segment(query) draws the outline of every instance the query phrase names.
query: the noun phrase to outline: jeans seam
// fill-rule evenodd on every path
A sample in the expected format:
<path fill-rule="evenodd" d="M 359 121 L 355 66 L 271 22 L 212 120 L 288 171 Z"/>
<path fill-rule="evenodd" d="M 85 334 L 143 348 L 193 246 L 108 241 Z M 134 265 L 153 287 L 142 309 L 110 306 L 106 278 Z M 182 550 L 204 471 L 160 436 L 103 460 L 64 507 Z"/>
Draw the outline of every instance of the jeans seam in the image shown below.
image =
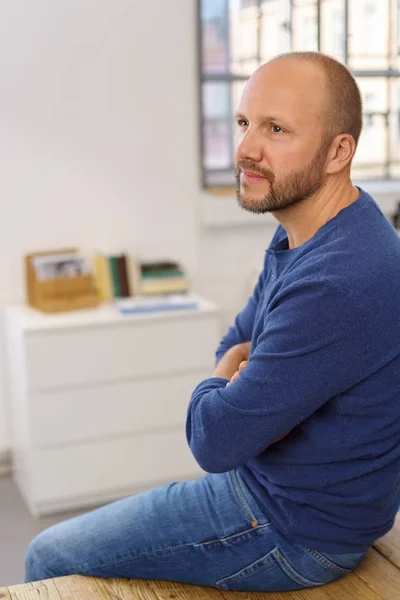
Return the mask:
<path fill-rule="evenodd" d="M 197 547 L 202 546 L 207 546 L 213 544 L 219 543 L 223 543 L 244 535 L 267 527 L 270 527 L 271 523 L 265 523 L 267 524 L 258 525 L 249 529 L 236 533 L 224 538 L 220 538 L 204 542 L 195 543 L 194 545 Z"/>
<path fill-rule="evenodd" d="M 302 576 L 291 566 L 286 558 L 280 550 L 277 547 L 273 549 L 272 554 L 277 563 L 290 579 L 291 579 L 300 585 L 308 587 L 317 587 L 325 584 L 324 583 L 314 582 Z"/>
<path fill-rule="evenodd" d="M 300 575 L 289 563 L 277 546 L 276 546 L 265 556 L 244 567 L 237 572 L 221 579 L 216 582 L 217 586 L 222 589 L 229 590 L 229 585 L 244 581 L 252 577 L 255 573 L 259 573 L 267 568 L 269 559 L 273 560 L 285 574 L 290 579 L 299 585 L 303 588 L 312 587 L 316 587 L 324 585 L 324 583 L 314 582 Z"/>
<path fill-rule="evenodd" d="M 253 528 L 257 527 L 259 524 L 248 503 L 242 488 L 239 481 L 235 470 L 231 470 L 229 473 L 229 477 L 234 490 L 236 496 L 245 516 L 249 521 Z"/>
<path fill-rule="evenodd" d="M 309 554 L 314 560 L 323 566 L 327 567 L 332 571 L 338 574 L 345 574 L 350 573 L 352 569 L 348 569 L 343 567 L 338 566 L 333 563 L 328 559 L 316 551 L 305 547 L 302 549 Z"/>
<path fill-rule="evenodd" d="M 273 555 L 273 549 L 269 553 L 260 559 L 258 559 L 250 564 L 243 567 L 237 572 L 216 581 L 216 585 L 224 589 L 229 590 L 229 583 L 233 583 L 240 582 L 244 581 L 250 577 L 252 577 L 254 573 L 253 569 L 257 563 L 262 563 L 260 567 L 255 571 L 258 573 L 266 569 L 268 565 L 267 562 L 268 558 Z"/>

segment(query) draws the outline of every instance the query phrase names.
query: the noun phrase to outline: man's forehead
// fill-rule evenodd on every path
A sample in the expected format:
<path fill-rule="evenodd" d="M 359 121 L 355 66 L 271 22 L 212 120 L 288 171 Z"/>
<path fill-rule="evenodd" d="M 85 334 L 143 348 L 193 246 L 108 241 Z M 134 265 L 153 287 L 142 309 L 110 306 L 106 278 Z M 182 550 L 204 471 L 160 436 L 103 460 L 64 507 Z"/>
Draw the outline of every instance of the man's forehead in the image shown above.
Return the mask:
<path fill-rule="evenodd" d="M 316 62 L 291 58 L 278 58 L 262 65 L 252 74 L 249 81 L 256 82 L 261 85 L 264 84 L 272 84 L 276 82 L 297 87 L 306 89 L 310 83 L 319 88 L 319 92 L 322 93 L 325 87 L 325 73 L 321 65 Z"/>
<path fill-rule="evenodd" d="M 267 115 L 274 114 L 294 120 L 298 118 L 315 117 L 320 117 L 327 102 L 325 80 L 323 72 L 314 65 L 304 64 L 300 61 L 293 61 L 286 59 L 265 64 L 253 74 L 245 86 L 237 112 L 243 113 L 252 111 Z"/>

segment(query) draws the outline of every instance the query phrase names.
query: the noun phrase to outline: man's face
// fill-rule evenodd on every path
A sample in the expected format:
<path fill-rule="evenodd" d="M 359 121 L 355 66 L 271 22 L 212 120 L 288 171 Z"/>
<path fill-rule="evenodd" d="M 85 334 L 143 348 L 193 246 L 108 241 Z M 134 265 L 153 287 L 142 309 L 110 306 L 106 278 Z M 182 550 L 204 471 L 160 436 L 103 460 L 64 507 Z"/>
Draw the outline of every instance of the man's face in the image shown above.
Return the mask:
<path fill-rule="evenodd" d="M 327 103 L 323 74 L 316 65 L 288 59 L 270 63 L 257 71 L 250 79 L 245 88 L 237 113 L 238 141 L 235 154 L 238 202 L 244 209 L 257 213 L 278 211 L 298 203 L 310 197 L 323 185 L 325 178 L 325 163 L 329 146 L 326 139 L 323 106 Z"/>

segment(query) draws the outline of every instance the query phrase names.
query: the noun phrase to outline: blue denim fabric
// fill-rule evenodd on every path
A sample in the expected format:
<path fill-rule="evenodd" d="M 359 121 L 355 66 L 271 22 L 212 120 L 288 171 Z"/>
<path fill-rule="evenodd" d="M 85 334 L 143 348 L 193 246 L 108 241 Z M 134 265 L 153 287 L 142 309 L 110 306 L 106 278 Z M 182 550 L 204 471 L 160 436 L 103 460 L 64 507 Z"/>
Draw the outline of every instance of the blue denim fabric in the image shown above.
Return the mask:
<path fill-rule="evenodd" d="M 333 555 L 315 551 L 286 540 L 274 529 L 267 516 L 260 509 L 240 475 L 235 471 L 221 474 L 209 474 L 193 481 L 177 482 L 117 501 L 78 517 L 67 520 L 44 531 L 31 542 L 26 557 L 26 582 L 72 574 L 90 575 L 107 578 L 123 578 L 165 580 L 215 587 L 226 590 L 261 591 L 283 591 L 323 585 L 341 577 L 355 568 L 365 554 L 349 554 Z"/>

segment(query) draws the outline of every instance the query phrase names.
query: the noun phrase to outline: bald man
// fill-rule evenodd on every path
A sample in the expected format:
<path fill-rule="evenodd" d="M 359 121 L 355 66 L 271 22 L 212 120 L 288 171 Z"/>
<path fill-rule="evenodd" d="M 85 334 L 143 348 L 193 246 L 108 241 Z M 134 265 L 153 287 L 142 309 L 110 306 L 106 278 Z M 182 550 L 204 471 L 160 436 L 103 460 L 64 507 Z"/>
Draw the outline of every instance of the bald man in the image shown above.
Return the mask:
<path fill-rule="evenodd" d="M 362 127 L 361 96 L 355 81 L 344 66 L 318 52 L 282 55 L 257 70 L 247 83 L 237 112 L 238 140 L 236 151 L 238 201 L 242 208 L 256 213 L 271 212 L 280 224 L 266 252 L 264 266 L 251 298 L 220 343 L 214 373 L 195 388 L 188 408 L 186 434 L 192 453 L 207 475 L 194 481 L 178 482 L 127 498 L 47 529 L 30 544 L 26 561 L 26 582 L 75 573 L 95 576 L 170 580 L 234 590 L 263 591 L 292 590 L 322 585 L 353 571 L 374 541 L 391 529 L 400 500 L 400 240 L 371 196 L 351 183 L 350 168 Z"/>

